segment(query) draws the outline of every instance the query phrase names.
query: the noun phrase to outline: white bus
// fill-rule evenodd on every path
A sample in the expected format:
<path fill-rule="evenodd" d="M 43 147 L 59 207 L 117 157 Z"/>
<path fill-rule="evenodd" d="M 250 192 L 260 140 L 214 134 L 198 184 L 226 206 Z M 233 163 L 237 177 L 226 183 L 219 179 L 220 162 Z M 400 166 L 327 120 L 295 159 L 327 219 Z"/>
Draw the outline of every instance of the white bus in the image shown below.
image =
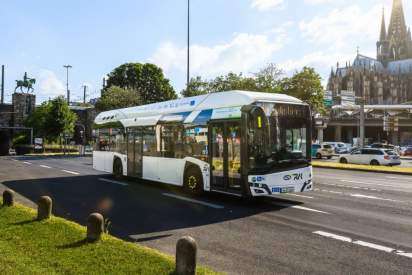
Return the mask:
<path fill-rule="evenodd" d="M 160 182 L 183 187 L 188 192 L 195 194 L 211 191 L 250 197 L 309 191 L 313 190 L 311 158 L 311 113 L 308 105 L 297 99 L 286 95 L 240 91 L 229 91 L 117 110 L 100 113 L 95 120 L 95 131 L 96 142 L 93 154 L 93 167 L 97 170 L 112 173 L 117 177 L 127 176 L 156 182 Z"/>

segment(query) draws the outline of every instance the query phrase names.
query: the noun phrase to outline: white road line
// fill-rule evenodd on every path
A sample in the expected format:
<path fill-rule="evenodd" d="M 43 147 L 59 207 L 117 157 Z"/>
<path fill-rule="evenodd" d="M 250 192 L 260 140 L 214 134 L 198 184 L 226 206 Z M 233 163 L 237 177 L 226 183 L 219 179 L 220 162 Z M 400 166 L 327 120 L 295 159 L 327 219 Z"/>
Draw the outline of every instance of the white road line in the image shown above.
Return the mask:
<path fill-rule="evenodd" d="M 284 194 L 287 195 L 297 197 L 307 198 L 310 199 L 314 199 L 314 197 L 302 195 L 296 194 Z"/>
<path fill-rule="evenodd" d="M 397 255 L 404 256 L 410 258 L 412 258 L 412 253 L 398 252 L 396 252 Z"/>
<path fill-rule="evenodd" d="M 111 180 L 103 178 L 100 178 L 97 180 L 105 182 L 112 183 L 123 186 L 129 186 L 127 185 L 129 184 L 125 183 L 119 181 Z"/>
<path fill-rule="evenodd" d="M 23 162 L 23 163 L 28 165 L 32 165 L 32 163 L 30 162 Z"/>
<path fill-rule="evenodd" d="M 346 242 L 352 242 L 352 239 L 348 237 L 337 235 L 335 234 L 322 231 L 316 231 L 312 233 L 330 238 Z"/>
<path fill-rule="evenodd" d="M 17 162 L 18 162 L 20 161 L 16 159 L 12 159 L 12 161 Z"/>
<path fill-rule="evenodd" d="M 391 179 L 395 179 L 408 180 L 408 181 L 411 180 L 405 177 L 400 177 L 390 176 L 386 176 L 386 178 Z"/>
<path fill-rule="evenodd" d="M 376 244 L 359 240 L 353 241 L 351 238 L 327 232 L 321 231 L 315 231 L 311 233 L 341 241 L 348 242 L 365 247 L 371 248 L 377 250 L 393 254 L 410 258 L 412 258 L 412 253 L 408 253 L 404 251 L 400 251 L 389 247 Z"/>
<path fill-rule="evenodd" d="M 333 191 L 328 191 L 329 193 L 336 194 L 343 194 L 343 192 Z"/>
<path fill-rule="evenodd" d="M 367 242 L 361 241 L 355 241 L 352 243 L 367 247 L 372 248 L 378 250 L 379 250 L 390 253 L 394 251 L 395 251 L 395 249 L 384 246 L 379 245 Z"/>
<path fill-rule="evenodd" d="M 318 213 L 325 214 L 330 214 L 330 213 L 323 211 L 310 208 L 296 205 L 284 203 L 276 202 L 271 203 L 278 206 L 280 206 L 290 208 L 292 208 L 307 211 Z"/>
<path fill-rule="evenodd" d="M 52 167 L 44 165 L 40 165 L 40 167 L 48 169 L 52 169 L 50 168 Z"/>
<path fill-rule="evenodd" d="M 163 196 L 165 196 L 173 198 L 184 201 L 198 204 L 216 209 L 224 209 L 224 206 L 219 205 L 205 202 L 203 201 L 192 199 L 186 197 L 174 195 L 175 194 L 166 193 L 162 193 Z"/>
<path fill-rule="evenodd" d="M 391 185 L 382 184 L 376 183 L 371 183 L 358 181 L 344 180 L 340 180 L 341 182 L 352 183 L 358 184 L 373 185 L 381 186 L 390 187 L 394 187 Z"/>
<path fill-rule="evenodd" d="M 66 170 L 60 170 L 63 172 L 75 175 L 80 175 L 80 173 Z"/>
<path fill-rule="evenodd" d="M 321 185 L 332 186 L 344 188 L 360 189 L 365 190 L 376 191 L 380 192 L 382 191 L 374 188 L 361 187 L 357 186 L 353 186 L 341 184 L 337 184 L 323 183 L 318 183 Z"/>
<path fill-rule="evenodd" d="M 365 195 L 359 194 L 350 194 L 351 197 L 363 198 L 377 200 L 389 201 L 396 202 L 400 202 L 402 203 L 403 201 L 396 200 L 383 198 L 378 197 L 374 196 Z"/>

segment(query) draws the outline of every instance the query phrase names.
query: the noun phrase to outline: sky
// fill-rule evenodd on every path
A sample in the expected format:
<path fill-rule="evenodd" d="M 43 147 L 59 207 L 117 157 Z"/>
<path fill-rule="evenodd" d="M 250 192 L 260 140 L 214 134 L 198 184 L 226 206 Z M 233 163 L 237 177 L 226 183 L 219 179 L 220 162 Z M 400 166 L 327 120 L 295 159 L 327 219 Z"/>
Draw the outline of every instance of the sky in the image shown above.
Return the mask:
<path fill-rule="evenodd" d="M 62 65 L 69 64 L 74 67 L 70 70 L 69 80 L 72 100 L 82 100 L 82 85 L 88 85 L 88 98 L 99 97 L 103 77 L 116 67 L 126 62 L 151 62 L 161 67 L 178 93 L 184 88 L 186 79 L 186 0 L 73 0 L 67 1 L 45 0 L 15 0 L 3 2 L 0 9 L 0 64 L 6 65 L 6 102 L 10 102 L 16 79 L 22 79 L 24 72 L 37 79 L 35 93 L 39 102 L 65 94 L 66 72 Z M 376 57 L 376 44 L 379 34 L 382 9 L 385 9 L 387 24 L 391 13 L 391 0 L 191 0 L 191 76 L 199 75 L 208 79 L 230 72 L 242 73 L 247 75 L 257 71 L 269 63 L 275 63 L 289 75 L 305 66 L 314 67 L 321 75 L 325 85 L 332 66 L 342 65 L 354 59 L 358 46 L 362 54 Z M 407 23 L 412 23 L 412 0 L 403 0 Z"/>

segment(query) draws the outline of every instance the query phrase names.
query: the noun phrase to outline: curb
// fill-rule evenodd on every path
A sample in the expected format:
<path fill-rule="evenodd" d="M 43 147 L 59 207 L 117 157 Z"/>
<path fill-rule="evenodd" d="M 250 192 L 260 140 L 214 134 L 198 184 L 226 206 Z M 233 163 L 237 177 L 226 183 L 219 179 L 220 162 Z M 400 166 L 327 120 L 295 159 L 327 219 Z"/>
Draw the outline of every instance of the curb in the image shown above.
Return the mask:
<path fill-rule="evenodd" d="M 370 170 L 365 168 L 356 168 L 336 167 L 328 166 L 316 165 L 312 165 L 312 167 L 317 168 L 325 169 L 344 170 L 351 171 L 368 172 L 386 174 L 394 174 L 408 176 L 412 176 L 412 172 L 393 171 L 374 170 Z"/>

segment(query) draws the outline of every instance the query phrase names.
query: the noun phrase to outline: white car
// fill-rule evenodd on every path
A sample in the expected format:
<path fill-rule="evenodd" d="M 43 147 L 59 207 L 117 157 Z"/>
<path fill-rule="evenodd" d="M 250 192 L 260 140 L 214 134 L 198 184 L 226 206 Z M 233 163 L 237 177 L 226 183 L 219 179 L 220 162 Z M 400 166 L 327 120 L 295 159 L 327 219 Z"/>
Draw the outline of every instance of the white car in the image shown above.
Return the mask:
<path fill-rule="evenodd" d="M 334 148 L 332 145 L 326 144 L 313 144 L 312 147 L 312 157 L 319 159 L 325 158 L 330 159 L 334 156 L 335 152 L 334 153 Z"/>
<path fill-rule="evenodd" d="M 9 155 L 11 156 L 15 156 L 16 154 L 16 153 L 15 149 L 11 148 L 9 150 Z"/>
<path fill-rule="evenodd" d="M 400 156 L 392 150 L 388 149 L 383 149 L 366 148 L 362 149 L 356 149 L 349 154 L 340 155 L 339 162 L 344 164 L 349 163 L 353 164 L 376 165 L 385 165 L 392 166 L 401 164 Z"/>

